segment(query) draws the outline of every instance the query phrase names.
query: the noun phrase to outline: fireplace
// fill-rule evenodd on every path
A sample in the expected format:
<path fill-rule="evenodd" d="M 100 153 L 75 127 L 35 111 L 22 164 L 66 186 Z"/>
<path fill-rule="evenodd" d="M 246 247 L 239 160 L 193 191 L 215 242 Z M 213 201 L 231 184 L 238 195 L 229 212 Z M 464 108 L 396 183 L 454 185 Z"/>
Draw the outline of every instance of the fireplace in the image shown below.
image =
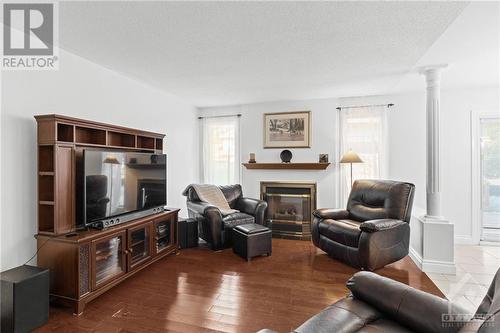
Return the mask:
<path fill-rule="evenodd" d="M 261 199 L 268 203 L 268 209 L 266 215 L 266 222 L 272 227 L 273 237 L 307 240 L 311 240 L 311 230 L 312 212 L 316 207 L 316 183 L 298 182 L 261 182 Z"/>

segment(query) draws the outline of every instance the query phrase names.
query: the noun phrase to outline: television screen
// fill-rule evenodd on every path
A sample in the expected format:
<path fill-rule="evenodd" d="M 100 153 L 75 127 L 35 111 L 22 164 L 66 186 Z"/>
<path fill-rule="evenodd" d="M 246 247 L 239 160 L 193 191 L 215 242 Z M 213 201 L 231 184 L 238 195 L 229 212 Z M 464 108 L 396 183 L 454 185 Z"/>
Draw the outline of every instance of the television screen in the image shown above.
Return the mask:
<path fill-rule="evenodd" d="M 104 151 L 86 149 L 83 154 L 84 172 L 84 221 L 87 225 L 106 218 L 166 205 L 166 155 L 161 155 L 145 153 Z"/>

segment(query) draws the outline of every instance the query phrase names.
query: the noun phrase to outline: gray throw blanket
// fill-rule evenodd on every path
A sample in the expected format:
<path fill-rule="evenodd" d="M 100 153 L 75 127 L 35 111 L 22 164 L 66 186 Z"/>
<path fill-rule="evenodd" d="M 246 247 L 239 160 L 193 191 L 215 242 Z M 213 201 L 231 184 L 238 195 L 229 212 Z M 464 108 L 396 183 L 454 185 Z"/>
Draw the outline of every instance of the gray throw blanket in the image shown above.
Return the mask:
<path fill-rule="evenodd" d="M 240 212 L 237 210 L 231 209 L 225 197 L 220 188 L 214 185 L 206 184 L 192 184 L 192 186 L 196 192 L 198 197 L 202 201 L 210 204 L 216 207 L 220 210 L 221 214 L 225 216 L 233 213 Z"/>

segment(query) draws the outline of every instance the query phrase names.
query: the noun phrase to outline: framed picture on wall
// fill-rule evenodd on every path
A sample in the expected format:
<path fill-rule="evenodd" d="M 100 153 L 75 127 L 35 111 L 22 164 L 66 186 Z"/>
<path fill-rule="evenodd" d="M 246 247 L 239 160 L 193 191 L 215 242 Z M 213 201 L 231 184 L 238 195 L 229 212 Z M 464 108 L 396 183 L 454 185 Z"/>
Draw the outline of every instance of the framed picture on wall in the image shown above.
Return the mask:
<path fill-rule="evenodd" d="M 264 148 L 310 148 L 311 128 L 311 111 L 299 111 L 297 112 L 269 113 L 264 114 Z"/>

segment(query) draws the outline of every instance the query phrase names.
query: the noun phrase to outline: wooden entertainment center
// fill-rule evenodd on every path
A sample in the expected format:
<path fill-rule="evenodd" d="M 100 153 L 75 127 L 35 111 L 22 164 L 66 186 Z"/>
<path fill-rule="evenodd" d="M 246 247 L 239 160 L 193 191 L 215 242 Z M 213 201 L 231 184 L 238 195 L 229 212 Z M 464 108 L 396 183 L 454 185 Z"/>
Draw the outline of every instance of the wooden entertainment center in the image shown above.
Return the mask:
<path fill-rule="evenodd" d="M 163 134 L 144 131 L 58 115 L 35 116 L 38 128 L 38 224 L 37 245 L 39 250 L 37 256 L 38 266 L 50 269 L 50 285 L 51 299 L 56 302 L 73 306 L 75 314 L 81 314 L 86 304 L 114 286 L 157 260 L 178 251 L 177 230 L 178 209 L 171 209 L 152 215 L 140 218 L 102 230 L 89 229 L 85 230 L 76 230 L 82 213 L 77 204 L 82 185 L 77 176 L 77 171 L 82 160 L 84 149 L 105 149 L 109 151 L 163 153 Z"/>

